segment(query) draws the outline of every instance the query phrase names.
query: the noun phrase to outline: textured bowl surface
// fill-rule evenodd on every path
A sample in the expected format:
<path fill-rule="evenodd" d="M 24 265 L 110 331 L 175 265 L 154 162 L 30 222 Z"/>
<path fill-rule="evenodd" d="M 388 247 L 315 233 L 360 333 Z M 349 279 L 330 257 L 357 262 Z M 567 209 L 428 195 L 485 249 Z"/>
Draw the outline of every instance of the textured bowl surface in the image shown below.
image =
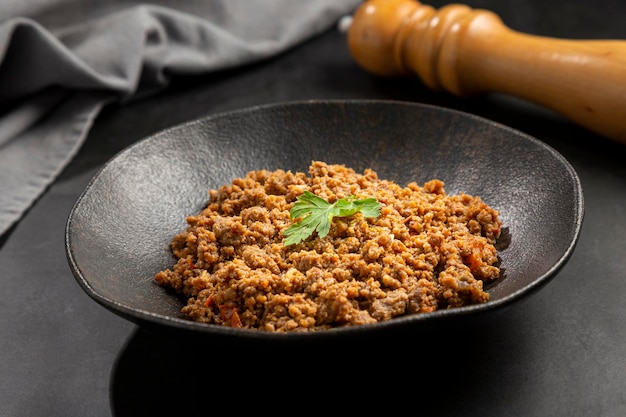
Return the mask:
<path fill-rule="evenodd" d="M 457 111 L 413 103 L 384 101 L 330 100 L 285 103 L 261 106 L 215 115 L 168 129 L 138 142 L 116 155 L 95 175 L 70 212 L 66 230 L 66 253 L 74 276 L 86 293 L 103 306 L 138 324 L 195 332 L 238 341 L 252 339 L 311 341 L 344 336 L 378 336 L 384 332 L 408 333 L 428 324 L 442 326 L 462 318 L 476 320 L 530 294 L 554 277 L 570 256 L 580 233 L 584 210 L 582 190 L 576 173 L 565 159 L 552 148 L 525 134 L 493 122 Z M 174 264 L 169 245 L 173 236 L 184 229 L 186 216 L 199 212 L 207 202 L 207 190 L 226 184 L 254 169 L 306 171 L 312 160 L 343 164 L 360 172 L 369 167 L 378 172 L 380 178 L 392 180 L 404 185 L 412 180 L 420 184 L 435 178 L 442 179 L 448 194 L 464 192 L 482 197 L 487 204 L 500 211 L 503 233 L 498 246 L 504 276 L 489 287 L 490 301 L 484 304 L 400 318 L 377 324 L 310 333 L 279 334 L 223 327 L 192 322 L 180 314 L 183 300 L 159 287 L 153 279 L 157 272 Z"/>

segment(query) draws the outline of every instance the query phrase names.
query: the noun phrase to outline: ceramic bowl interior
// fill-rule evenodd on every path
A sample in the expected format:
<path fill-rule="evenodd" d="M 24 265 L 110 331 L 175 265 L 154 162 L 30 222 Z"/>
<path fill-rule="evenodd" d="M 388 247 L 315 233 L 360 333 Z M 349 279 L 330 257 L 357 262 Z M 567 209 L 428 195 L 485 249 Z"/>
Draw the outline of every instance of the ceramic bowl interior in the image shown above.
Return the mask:
<path fill-rule="evenodd" d="M 138 324 L 195 332 L 223 338 L 242 339 L 290 339 L 307 340 L 356 335 L 376 335 L 384 331 L 406 333 L 428 324 L 442 325 L 463 318 L 474 320 L 523 298 L 553 278 L 571 255 L 579 235 L 583 218 L 583 198 L 579 179 L 569 163 L 553 149 L 528 135 L 485 119 L 452 110 L 414 103 L 384 101 L 330 100 L 285 103 L 261 106 L 215 115 L 168 129 L 138 142 L 118 154 L 102 167 L 82 193 L 69 215 L 66 231 L 66 251 L 70 267 L 77 281 L 91 298 L 115 313 Z M 278 334 L 195 323 L 182 315 L 183 300 L 157 285 L 153 278 L 157 272 L 173 265 L 174 259 L 169 246 L 173 236 L 184 229 L 186 216 L 199 212 L 207 202 L 207 190 L 226 184 L 252 170 L 277 168 L 306 172 L 311 160 L 343 164 L 360 172 L 369 167 L 378 172 L 379 177 L 403 184 L 414 181 L 420 184 L 435 178 L 442 179 L 448 194 L 463 192 L 480 196 L 500 213 L 504 226 L 498 247 L 504 276 L 489 287 L 490 301 L 483 304 L 400 318 L 372 325 L 356 326 L 311 333 Z"/>

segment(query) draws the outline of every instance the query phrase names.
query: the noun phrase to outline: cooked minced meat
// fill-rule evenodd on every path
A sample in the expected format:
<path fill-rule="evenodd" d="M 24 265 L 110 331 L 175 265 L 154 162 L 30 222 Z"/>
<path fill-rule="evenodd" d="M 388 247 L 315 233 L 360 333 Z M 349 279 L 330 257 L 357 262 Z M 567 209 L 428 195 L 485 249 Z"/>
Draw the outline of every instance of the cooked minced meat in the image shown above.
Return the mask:
<path fill-rule="evenodd" d="M 172 268 L 159 272 L 154 279 L 163 286 L 173 288 L 188 300 L 182 312 L 194 321 L 275 332 L 324 330 L 334 327 L 374 323 L 402 316 L 486 302 L 490 298 L 482 285 L 500 277 L 495 243 L 502 227 L 497 213 L 478 197 L 465 194 L 446 196 L 443 182 L 437 179 L 427 182 L 421 187 L 413 182 L 404 187 L 390 181 L 379 179 L 375 171 L 367 168 L 361 175 L 346 166 L 313 161 L 307 173 L 278 170 L 272 172 L 265 170 L 254 171 L 216 190 L 209 190 L 209 203 L 201 213 L 187 218 L 188 228 L 173 238 L 172 249 L 178 261 Z M 375 197 L 381 204 L 380 217 L 366 218 L 360 212 L 348 217 L 334 217 L 328 236 L 321 238 L 315 235 L 296 245 L 285 246 L 283 232 L 291 223 L 289 212 L 297 198 L 306 189 L 332 203 L 351 194 L 359 198 Z"/>

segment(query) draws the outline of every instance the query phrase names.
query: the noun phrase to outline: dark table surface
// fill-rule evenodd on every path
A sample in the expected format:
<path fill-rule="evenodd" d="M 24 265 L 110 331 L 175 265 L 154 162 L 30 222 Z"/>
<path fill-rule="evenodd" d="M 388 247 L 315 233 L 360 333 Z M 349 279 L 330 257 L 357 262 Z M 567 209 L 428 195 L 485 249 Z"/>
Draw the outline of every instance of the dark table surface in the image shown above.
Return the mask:
<path fill-rule="evenodd" d="M 496 94 L 467 100 L 429 91 L 419 80 L 383 80 L 363 72 L 351 59 L 342 34 L 334 29 L 276 58 L 233 71 L 179 80 L 164 94 L 122 105 L 111 105 L 98 117 L 84 146 L 67 169 L 14 228 L 0 238 L 0 272 L 3 299 L 0 303 L 0 416 L 123 416 L 158 415 L 158 411 L 189 412 L 241 414 L 256 410 L 294 414 L 303 410 L 329 412 L 335 407 L 350 410 L 408 410 L 425 415 L 500 416 L 626 416 L 626 170 L 624 146 L 605 140 L 536 105 Z M 444 330 L 426 335 L 413 344 L 388 345 L 383 341 L 361 348 L 333 346 L 311 348 L 263 350 L 250 345 L 238 350 L 207 344 L 192 337 L 173 337 L 140 328 L 103 308 L 85 294 L 71 274 L 64 251 L 64 230 L 68 213 L 86 185 L 102 164 L 123 148 L 152 133 L 195 118 L 254 105 L 304 99 L 349 99 L 393 99 L 434 104 L 484 116 L 532 135 L 562 153 L 577 171 L 584 189 L 585 217 L 580 240 L 569 262 L 546 287 L 482 325 L 456 335 Z M 465 3 L 497 12 L 508 26 L 524 32 L 554 37 L 626 39 L 626 3 L 619 1 L 478 0 Z M 447 3 L 435 1 L 428 3 L 437 7 Z"/>

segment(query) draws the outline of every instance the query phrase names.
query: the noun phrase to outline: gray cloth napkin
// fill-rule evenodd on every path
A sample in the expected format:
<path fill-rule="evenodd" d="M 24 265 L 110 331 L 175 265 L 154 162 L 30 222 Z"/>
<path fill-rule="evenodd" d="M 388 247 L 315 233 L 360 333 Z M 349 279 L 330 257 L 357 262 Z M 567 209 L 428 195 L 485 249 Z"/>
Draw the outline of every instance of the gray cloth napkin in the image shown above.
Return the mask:
<path fill-rule="evenodd" d="M 142 2 L 127 0 L 0 0 L 0 236 L 16 223 L 58 175 L 80 148 L 94 120 L 103 106 L 113 101 L 124 102 L 165 89 L 172 76 L 183 76 L 227 69 L 271 57 L 335 25 L 341 17 L 352 12 L 361 0 L 159 0 Z"/>

